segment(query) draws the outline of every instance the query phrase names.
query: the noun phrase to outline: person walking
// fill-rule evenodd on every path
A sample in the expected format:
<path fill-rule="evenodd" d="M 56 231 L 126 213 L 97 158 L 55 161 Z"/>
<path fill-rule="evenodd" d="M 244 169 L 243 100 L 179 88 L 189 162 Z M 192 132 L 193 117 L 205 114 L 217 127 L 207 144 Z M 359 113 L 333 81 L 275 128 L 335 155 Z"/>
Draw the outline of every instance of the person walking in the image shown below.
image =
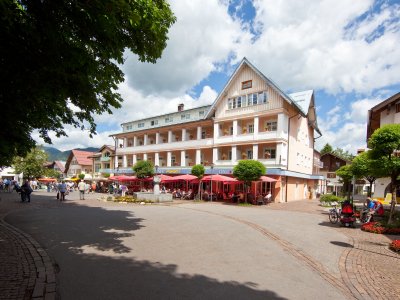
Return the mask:
<path fill-rule="evenodd" d="M 65 201 L 65 195 L 67 190 L 67 186 L 63 180 L 59 185 L 58 187 L 60 194 L 60 201 Z"/>
<path fill-rule="evenodd" d="M 78 188 L 80 196 L 80 200 L 84 200 L 85 188 L 86 186 L 84 181 L 82 180 L 81 180 L 78 185 Z"/>
<path fill-rule="evenodd" d="M 30 202 L 30 196 L 33 190 L 32 189 L 29 183 L 29 179 L 28 181 L 27 179 L 21 187 L 21 200 L 23 203 L 26 199 L 28 201 L 26 202 Z"/>

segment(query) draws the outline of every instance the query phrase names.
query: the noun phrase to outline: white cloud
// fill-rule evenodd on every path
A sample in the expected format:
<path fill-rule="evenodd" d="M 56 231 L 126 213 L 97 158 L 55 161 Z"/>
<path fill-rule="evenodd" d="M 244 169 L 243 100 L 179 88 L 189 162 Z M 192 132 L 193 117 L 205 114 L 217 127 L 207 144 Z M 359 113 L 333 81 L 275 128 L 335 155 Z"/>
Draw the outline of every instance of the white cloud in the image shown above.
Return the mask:
<path fill-rule="evenodd" d="M 380 11 L 373 13 L 369 11 L 374 1 L 369 0 L 361 1 L 334 0 L 316 1 L 308 1 L 306 6 L 303 2 L 294 0 L 288 1 L 259 0 L 255 2 L 257 14 L 256 23 L 261 33 L 257 40 L 252 44 L 242 44 L 238 52 L 238 59 L 245 55 L 263 71 L 285 89 L 291 89 L 298 90 L 307 88 L 324 89 L 330 93 L 347 92 L 353 91 L 367 93 L 379 88 L 398 82 L 398 75 L 400 67 L 400 32 L 397 20 L 400 13 L 400 5 L 385 6 Z M 368 17 L 357 23 L 356 18 L 367 13 Z"/>
<path fill-rule="evenodd" d="M 170 30 L 168 42 L 161 59 L 158 60 L 156 64 L 140 63 L 135 55 L 127 55 L 127 60 L 123 67 L 130 86 L 147 94 L 154 94 L 170 96 L 178 96 L 189 90 L 218 68 L 218 64 L 227 62 L 231 53 L 243 39 L 250 36 L 241 26 L 240 20 L 234 20 L 228 13 L 227 3 L 212 0 L 200 1 L 171 1 L 171 7 L 178 20 Z"/>
<path fill-rule="evenodd" d="M 378 98 L 374 98 L 376 99 L 364 99 L 358 100 L 352 103 L 351 104 L 351 111 L 346 114 L 345 117 L 347 120 L 351 120 L 353 122 L 362 123 L 366 124 L 367 121 L 368 111 L 370 109 L 376 105 L 384 100 L 385 99 Z"/>

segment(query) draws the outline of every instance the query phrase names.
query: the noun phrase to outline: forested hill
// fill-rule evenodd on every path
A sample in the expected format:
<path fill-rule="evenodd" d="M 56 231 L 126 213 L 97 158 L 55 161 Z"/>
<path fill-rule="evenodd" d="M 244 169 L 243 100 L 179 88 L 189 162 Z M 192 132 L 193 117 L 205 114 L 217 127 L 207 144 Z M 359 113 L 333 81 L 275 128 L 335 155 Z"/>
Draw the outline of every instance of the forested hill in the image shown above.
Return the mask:
<path fill-rule="evenodd" d="M 57 160 L 66 161 L 71 151 L 72 150 L 62 151 L 61 151 L 53 147 L 41 146 L 41 147 L 48 155 L 48 161 L 55 161 Z M 100 149 L 99 148 L 89 147 L 85 148 L 78 148 L 75 150 L 89 151 L 96 152 Z"/>

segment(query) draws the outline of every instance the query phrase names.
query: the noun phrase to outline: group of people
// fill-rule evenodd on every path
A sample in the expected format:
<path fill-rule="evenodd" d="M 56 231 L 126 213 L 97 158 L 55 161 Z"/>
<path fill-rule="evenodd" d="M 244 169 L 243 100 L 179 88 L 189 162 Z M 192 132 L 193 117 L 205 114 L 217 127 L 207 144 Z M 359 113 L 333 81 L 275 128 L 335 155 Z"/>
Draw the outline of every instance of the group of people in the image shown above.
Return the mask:
<path fill-rule="evenodd" d="M 364 223 L 370 222 L 373 217 L 373 216 L 377 215 L 378 216 L 383 216 L 384 214 L 384 209 L 383 205 L 379 200 L 368 197 L 365 204 L 364 203 L 364 208 L 361 217 L 361 221 L 362 219 Z"/>

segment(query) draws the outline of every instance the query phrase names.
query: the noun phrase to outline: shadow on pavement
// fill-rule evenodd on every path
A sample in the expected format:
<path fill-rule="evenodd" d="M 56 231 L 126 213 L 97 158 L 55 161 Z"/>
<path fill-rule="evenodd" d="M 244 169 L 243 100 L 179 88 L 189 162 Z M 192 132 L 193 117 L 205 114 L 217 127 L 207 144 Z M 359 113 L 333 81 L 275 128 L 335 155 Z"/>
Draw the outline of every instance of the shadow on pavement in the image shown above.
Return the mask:
<path fill-rule="evenodd" d="M 47 196 L 42 196 L 43 202 L 32 209 L 15 211 L 6 217 L 7 222 L 30 234 L 45 248 L 47 252 L 56 262 L 59 272 L 57 277 L 59 282 L 59 296 L 63 299 L 286 299 L 279 296 L 274 292 L 267 290 L 257 290 L 254 283 L 241 283 L 233 281 L 220 281 L 203 275 L 178 273 L 178 265 L 138 260 L 131 253 L 132 249 L 123 244 L 122 238 L 129 238 L 134 242 L 134 232 L 144 227 L 141 223 L 145 220 L 134 216 L 134 212 L 81 205 L 72 202 L 56 203 L 52 195 L 50 201 Z M 196 259 L 195 252 L 192 259 Z M 163 249 L 157 249 L 162 253 Z"/>

